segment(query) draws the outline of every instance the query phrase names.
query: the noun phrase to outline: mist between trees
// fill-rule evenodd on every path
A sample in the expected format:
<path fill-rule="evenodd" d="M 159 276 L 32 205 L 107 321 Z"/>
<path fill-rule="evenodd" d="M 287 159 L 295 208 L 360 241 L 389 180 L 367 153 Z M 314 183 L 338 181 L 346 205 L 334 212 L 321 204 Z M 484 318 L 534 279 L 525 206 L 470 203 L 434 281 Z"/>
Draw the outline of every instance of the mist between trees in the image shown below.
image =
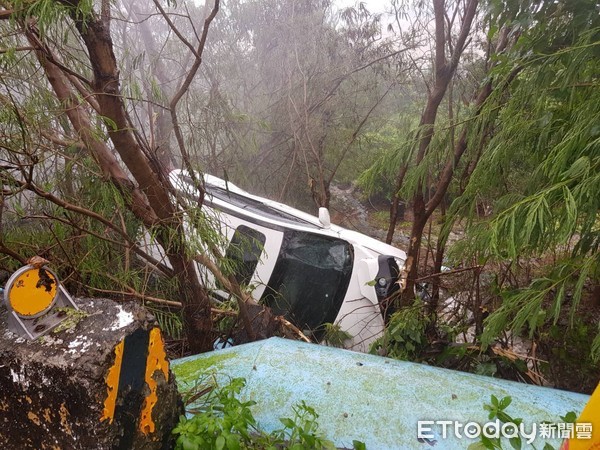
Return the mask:
<path fill-rule="evenodd" d="M 470 339 L 478 348 L 476 355 L 450 355 L 456 366 L 474 371 L 491 362 L 502 372 L 492 345 L 520 335 L 540 344 L 540 358 L 569 366 L 572 356 L 584 366 L 582 385 L 593 384 L 600 354 L 599 313 L 600 91 L 598 87 L 600 56 L 598 3 L 594 1 L 391 0 L 384 15 L 370 13 L 368 2 L 340 9 L 332 1 L 268 0 L 215 2 L 47 0 L 0 1 L 0 158 L 2 185 L 0 233 L 1 268 L 10 272 L 35 253 L 48 258 L 75 294 L 139 299 L 155 309 L 165 329 L 176 337 L 186 336 L 191 352 L 211 350 L 216 332 L 236 321 L 252 340 L 270 333 L 247 309 L 260 308 L 227 268 L 218 221 L 202 213 L 203 194 L 192 208 L 170 185 L 167 175 L 175 167 L 189 170 L 202 193 L 201 173 L 213 174 L 254 192 L 311 211 L 336 204 L 331 187 L 351 183 L 360 189 L 362 200 L 379 198 L 378 225 L 387 229 L 387 243 L 406 233 L 406 285 L 397 302 L 413 312 L 415 282 L 429 281 L 428 301 L 415 315 L 419 339 L 414 351 L 405 352 L 405 341 L 387 333 L 383 353 L 432 362 L 432 343 L 444 343 L 436 357 L 455 345 L 455 337 L 474 325 Z M 235 298 L 230 310 L 215 309 L 195 266 L 211 273 Z M 457 323 L 441 323 L 440 292 L 468 292 Z M 166 260 L 157 260 L 138 243 L 147 233 L 165 249 Z M 298 331 L 270 315 L 280 333 Z M 454 270 L 440 277 L 443 264 Z M 191 226 L 197 239 L 188 239 Z M 458 231 L 461 239 L 447 239 Z"/>

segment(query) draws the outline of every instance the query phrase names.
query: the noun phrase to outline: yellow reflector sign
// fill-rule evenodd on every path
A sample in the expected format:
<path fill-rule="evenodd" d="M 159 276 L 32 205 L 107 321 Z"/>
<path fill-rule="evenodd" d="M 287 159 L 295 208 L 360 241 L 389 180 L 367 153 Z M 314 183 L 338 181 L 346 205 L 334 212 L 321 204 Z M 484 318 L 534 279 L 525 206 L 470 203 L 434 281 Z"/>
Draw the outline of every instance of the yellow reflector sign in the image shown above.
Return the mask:
<path fill-rule="evenodd" d="M 57 288 L 57 284 L 56 279 L 52 273 L 42 268 L 39 269 L 31 268 L 20 274 L 13 280 L 8 293 L 8 300 L 13 310 L 19 315 L 26 318 L 32 318 L 47 311 L 51 307 L 56 296 Z"/>

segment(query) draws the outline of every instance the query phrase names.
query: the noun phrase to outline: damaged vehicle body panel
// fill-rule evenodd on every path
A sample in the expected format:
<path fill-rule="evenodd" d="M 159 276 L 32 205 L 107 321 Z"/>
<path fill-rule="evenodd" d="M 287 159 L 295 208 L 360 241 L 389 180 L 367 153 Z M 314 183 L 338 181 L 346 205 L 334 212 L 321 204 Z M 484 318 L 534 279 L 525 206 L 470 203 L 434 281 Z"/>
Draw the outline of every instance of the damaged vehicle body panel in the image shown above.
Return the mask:
<path fill-rule="evenodd" d="M 331 323 L 350 337 L 344 344 L 346 348 L 368 352 L 369 345 L 383 333 L 385 312 L 382 304 L 398 287 L 398 275 L 406 257 L 403 251 L 362 234 L 330 224 L 326 210 L 325 219 L 316 217 L 283 204 L 250 194 L 225 181 L 209 175 L 204 175 L 205 194 L 201 210 L 214 218 L 213 222 L 219 226 L 226 242 L 222 251 L 233 266 L 233 274 L 240 285 L 247 288 L 254 299 L 270 307 L 277 314 L 281 314 L 314 339 L 321 340 L 324 334 L 324 323 Z M 200 197 L 188 172 L 174 169 L 169 176 L 172 184 L 179 194 L 191 200 Z M 202 280 L 214 293 L 216 298 L 228 299 L 228 294 L 222 291 L 212 275 L 198 267 Z M 145 243 L 153 253 L 161 252 L 156 243 Z"/>

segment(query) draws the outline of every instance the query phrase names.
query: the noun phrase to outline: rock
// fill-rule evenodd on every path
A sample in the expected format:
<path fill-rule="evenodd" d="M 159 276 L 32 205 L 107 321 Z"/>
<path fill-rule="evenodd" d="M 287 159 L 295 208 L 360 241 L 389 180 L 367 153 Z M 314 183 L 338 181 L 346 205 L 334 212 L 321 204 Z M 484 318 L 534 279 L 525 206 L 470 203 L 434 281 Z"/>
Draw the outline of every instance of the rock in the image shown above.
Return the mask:
<path fill-rule="evenodd" d="M 70 310 L 69 317 L 54 330 L 33 341 L 25 340 L 6 329 L 6 311 L 0 307 L 0 449 L 164 449 L 172 447 L 171 431 L 184 409 L 164 351 L 162 338 L 153 318 L 143 307 L 135 303 L 119 304 L 107 299 L 75 299 L 81 311 Z"/>

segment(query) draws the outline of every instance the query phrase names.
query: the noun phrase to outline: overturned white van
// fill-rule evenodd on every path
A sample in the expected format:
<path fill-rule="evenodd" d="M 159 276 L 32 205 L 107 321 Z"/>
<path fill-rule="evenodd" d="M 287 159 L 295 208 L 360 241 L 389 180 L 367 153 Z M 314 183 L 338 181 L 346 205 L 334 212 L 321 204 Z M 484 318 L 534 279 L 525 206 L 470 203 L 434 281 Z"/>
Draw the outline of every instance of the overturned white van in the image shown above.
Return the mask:
<path fill-rule="evenodd" d="M 227 257 L 236 260 L 235 276 L 238 282 L 249 289 L 256 300 L 270 307 L 317 340 L 323 337 L 324 323 L 333 323 L 352 337 L 345 342 L 346 347 L 360 351 L 367 351 L 370 343 L 382 334 L 385 310 L 380 304 L 398 289 L 399 267 L 403 266 L 406 256 L 403 251 L 362 234 L 330 224 L 328 211 L 322 207 L 318 218 L 286 205 L 250 194 L 230 183 L 209 175 L 204 175 L 205 195 L 202 207 L 216 217 L 228 244 L 224 250 Z M 198 199 L 199 195 L 188 172 L 174 169 L 169 175 L 172 185 L 185 197 Z M 218 284 L 210 277 L 202 277 L 218 298 L 220 292 Z"/>

